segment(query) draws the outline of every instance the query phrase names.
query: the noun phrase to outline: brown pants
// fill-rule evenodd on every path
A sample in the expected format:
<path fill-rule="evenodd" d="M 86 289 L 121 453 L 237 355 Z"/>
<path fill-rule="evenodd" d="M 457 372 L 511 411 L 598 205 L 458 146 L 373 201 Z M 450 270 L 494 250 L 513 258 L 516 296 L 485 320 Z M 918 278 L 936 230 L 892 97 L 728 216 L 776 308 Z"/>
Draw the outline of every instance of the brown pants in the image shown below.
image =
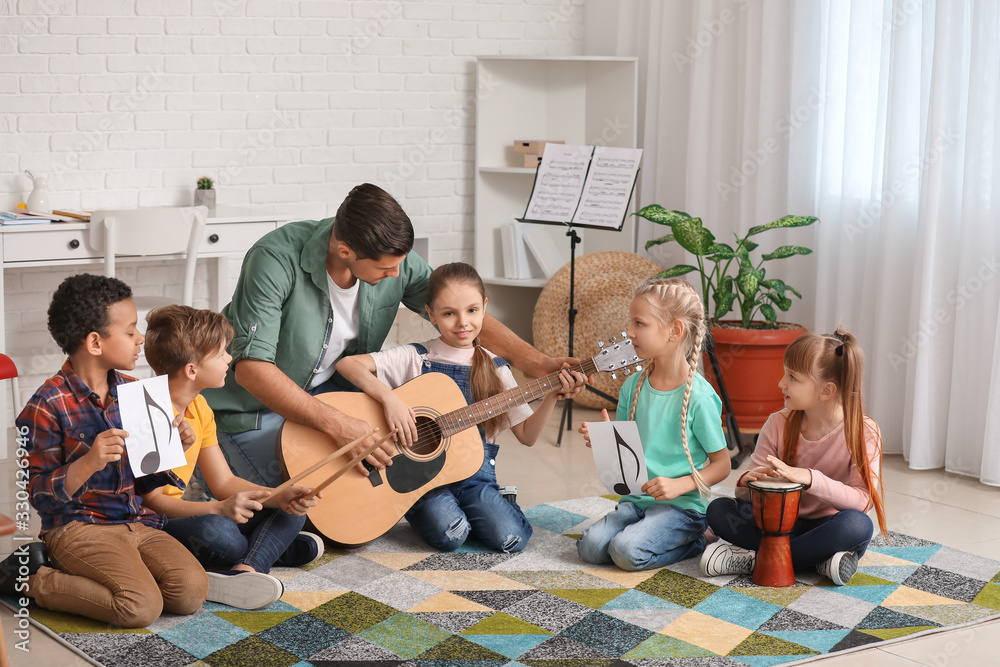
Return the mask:
<path fill-rule="evenodd" d="M 204 569 L 186 548 L 165 532 L 139 523 L 104 525 L 73 521 L 43 535 L 54 568 L 41 567 L 34 578 L 31 592 L 39 605 L 46 609 L 74 613 L 126 628 L 148 627 L 164 611 L 180 615 L 192 614 L 201 607 L 207 595 L 208 579 Z"/>

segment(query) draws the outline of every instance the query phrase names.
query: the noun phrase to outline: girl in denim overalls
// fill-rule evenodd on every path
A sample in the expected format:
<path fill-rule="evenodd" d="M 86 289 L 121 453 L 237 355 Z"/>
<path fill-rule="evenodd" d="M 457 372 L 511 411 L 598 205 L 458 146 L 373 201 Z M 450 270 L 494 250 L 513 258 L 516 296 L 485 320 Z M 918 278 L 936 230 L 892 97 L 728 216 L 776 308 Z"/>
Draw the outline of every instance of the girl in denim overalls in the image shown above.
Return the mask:
<path fill-rule="evenodd" d="M 475 269 L 466 263 L 445 264 L 433 271 L 429 279 L 426 309 L 430 320 L 441 333 L 440 337 L 421 344 L 404 345 L 375 353 L 344 358 L 337 365 L 337 372 L 383 405 L 388 427 L 397 430 L 399 441 L 407 447 L 417 439 L 415 415 L 412 409 L 390 390 L 425 372 L 441 372 L 455 380 L 469 404 L 517 386 L 507 363 L 479 345 L 478 336 L 482 327 L 487 302 L 483 283 Z M 523 549 L 532 533 L 532 528 L 518 505 L 503 498 L 496 480 L 497 435 L 507 427 L 523 445 L 533 445 L 552 412 L 557 398 L 576 395 L 587 380 L 582 374 L 562 371 L 562 391 L 545 396 L 535 412 L 524 404 L 479 425 L 484 447 L 484 461 L 480 470 L 470 478 L 428 492 L 406 513 L 405 517 L 431 547 L 449 552 L 461 546 L 470 533 L 486 547 L 499 552 L 516 552 Z"/>

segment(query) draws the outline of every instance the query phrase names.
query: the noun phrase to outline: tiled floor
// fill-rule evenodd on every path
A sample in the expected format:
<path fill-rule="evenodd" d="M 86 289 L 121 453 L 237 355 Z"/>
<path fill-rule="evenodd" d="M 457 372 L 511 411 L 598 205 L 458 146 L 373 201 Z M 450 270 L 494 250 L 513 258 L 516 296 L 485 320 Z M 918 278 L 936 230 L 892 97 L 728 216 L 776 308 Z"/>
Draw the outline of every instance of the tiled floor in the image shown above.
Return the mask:
<path fill-rule="evenodd" d="M 1000 489 L 983 485 L 972 479 L 947 474 L 940 471 L 910 471 L 901 457 L 893 456 L 885 460 L 884 481 L 887 492 L 886 502 L 890 529 L 940 542 L 962 550 L 1000 560 Z M 576 431 L 564 433 L 562 447 L 554 446 L 561 411 L 557 408 L 547 430 L 533 448 L 522 447 L 508 434 L 501 439 L 503 447 L 498 465 L 501 484 L 515 484 L 519 489 L 518 501 L 523 506 L 604 493 L 595 473 L 591 454 Z M 996 664 L 995 639 L 1000 631 L 1000 620 L 875 648 L 815 660 L 825 665 L 900 667 L 926 665 L 933 667 Z M 13 649 L 13 616 L 5 609 L 0 613 L 12 665 L 58 665 L 73 666 L 89 664 L 36 629 L 31 633 L 30 654 Z M 0 512 L 13 513 L 11 491 L 0 491 Z M 582 420 L 600 418 L 595 411 L 577 408 L 574 412 L 574 427 Z M 14 479 L 10 462 L 0 462 L 0 479 Z"/>

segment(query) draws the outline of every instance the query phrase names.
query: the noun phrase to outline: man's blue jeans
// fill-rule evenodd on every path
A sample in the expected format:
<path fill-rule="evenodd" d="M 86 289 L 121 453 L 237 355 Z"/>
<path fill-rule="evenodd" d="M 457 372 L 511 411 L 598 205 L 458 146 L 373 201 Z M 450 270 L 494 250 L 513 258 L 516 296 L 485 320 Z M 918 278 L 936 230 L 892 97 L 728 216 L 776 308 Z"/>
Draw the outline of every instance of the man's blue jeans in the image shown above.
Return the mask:
<path fill-rule="evenodd" d="M 699 512 L 661 503 L 652 504 L 643 511 L 630 502 L 620 502 L 614 510 L 586 529 L 576 545 L 582 561 L 593 564 L 607 564 L 613 562 L 623 570 L 632 571 L 659 568 L 702 553 L 705 547 L 704 533 L 706 526 L 705 516 Z"/>
<path fill-rule="evenodd" d="M 495 460 L 499 449 L 498 445 L 486 443 L 484 462 L 480 470 L 469 479 L 432 490 L 423 496 L 404 517 L 418 532 L 428 545 L 442 551 L 453 551 L 462 545 L 470 533 L 485 546 L 492 550 L 506 553 L 522 551 L 532 533 L 532 528 L 520 508 L 503 497 L 496 481 Z"/>
<path fill-rule="evenodd" d="M 262 409 L 260 415 L 261 428 L 238 433 L 217 432 L 219 445 L 230 467 L 235 475 L 251 482 L 274 488 L 283 482 L 276 458 L 276 445 L 279 432 L 285 420 L 282 416 L 268 409 Z M 311 395 L 347 390 L 331 379 L 308 391 Z"/>
<path fill-rule="evenodd" d="M 229 569 L 238 564 L 245 564 L 262 573 L 268 573 L 274 562 L 281 556 L 301 530 L 306 517 L 289 514 L 279 509 L 266 508 L 255 513 L 247 523 L 238 524 L 227 517 L 211 514 L 172 519 L 168 520 L 164 530 L 184 545 L 204 567 L 215 569 Z"/>

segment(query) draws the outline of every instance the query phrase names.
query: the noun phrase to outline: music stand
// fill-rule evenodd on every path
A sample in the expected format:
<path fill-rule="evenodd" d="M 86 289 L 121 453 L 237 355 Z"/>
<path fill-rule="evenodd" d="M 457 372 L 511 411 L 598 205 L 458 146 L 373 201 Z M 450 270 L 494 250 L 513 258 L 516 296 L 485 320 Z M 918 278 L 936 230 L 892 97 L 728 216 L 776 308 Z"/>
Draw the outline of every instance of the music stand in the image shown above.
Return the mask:
<path fill-rule="evenodd" d="M 577 313 L 575 306 L 575 263 L 576 247 L 582 240 L 576 229 L 585 227 L 621 232 L 636 183 L 641 149 L 612 149 L 560 144 L 546 144 L 543 155 L 539 160 L 532 189 L 524 216 L 517 219 L 522 222 L 567 226 L 566 236 L 570 238 L 570 286 L 568 317 L 568 356 L 574 357 L 575 320 Z M 564 426 L 571 431 L 573 398 L 564 401 L 556 444 L 560 447 Z M 618 400 L 587 384 L 586 389 L 613 403 Z M 610 216 L 601 214 L 602 205 L 610 200 L 615 212 Z M 604 201 L 595 202 L 598 198 L 590 187 L 592 183 L 599 183 Z M 568 209 L 564 201 L 573 201 L 574 196 L 576 204 Z M 544 166 L 546 170 L 540 186 L 539 178 Z M 536 217 L 531 214 L 540 212 L 544 214 Z"/>
<path fill-rule="evenodd" d="M 569 357 L 574 357 L 575 320 L 577 313 L 574 303 L 575 279 L 575 261 L 576 247 L 582 240 L 572 225 L 566 233 L 570 240 L 570 270 L 568 322 L 568 349 L 567 353 Z M 557 446 L 561 446 L 564 423 L 567 431 L 572 429 L 572 413 L 574 398 L 569 398 L 564 401 L 557 437 Z M 616 399 L 590 385 L 585 385 L 585 389 L 592 392 L 614 404 L 618 403 Z"/>

